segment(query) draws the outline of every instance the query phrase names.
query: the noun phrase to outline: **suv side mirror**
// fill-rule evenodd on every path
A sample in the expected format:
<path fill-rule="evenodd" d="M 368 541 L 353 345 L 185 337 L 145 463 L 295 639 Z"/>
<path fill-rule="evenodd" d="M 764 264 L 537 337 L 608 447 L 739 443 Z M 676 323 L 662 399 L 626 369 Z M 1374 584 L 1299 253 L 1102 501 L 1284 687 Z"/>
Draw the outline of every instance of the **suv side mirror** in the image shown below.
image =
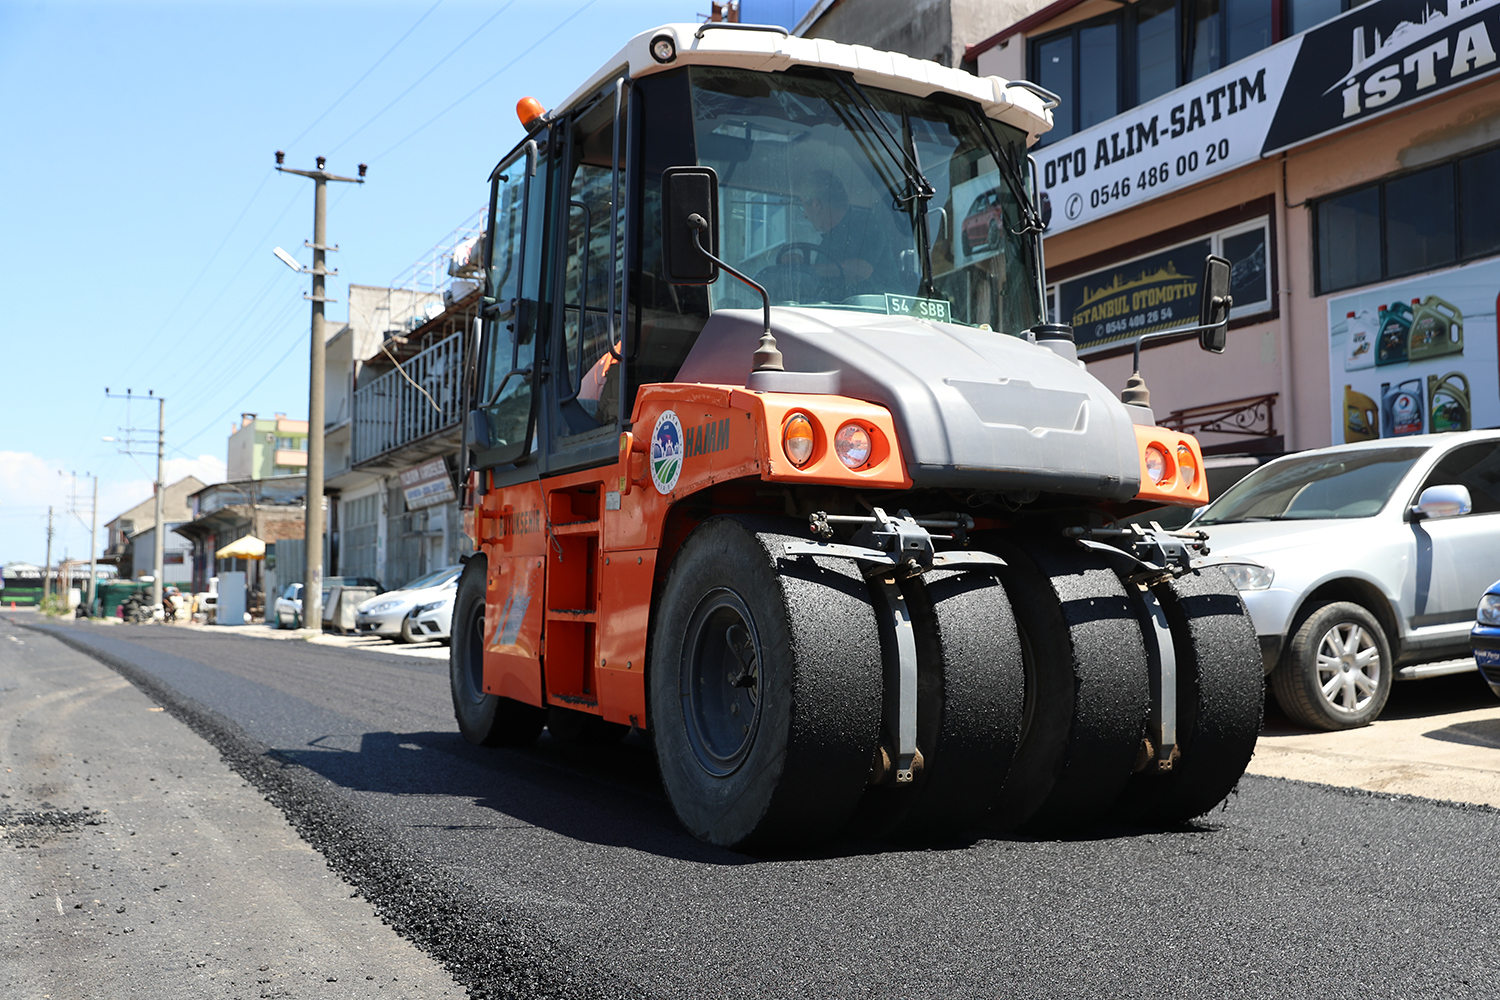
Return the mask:
<path fill-rule="evenodd" d="M 1429 487 L 1422 491 L 1416 506 L 1411 509 L 1413 519 L 1436 519 L 1468 514 L 1472 509 L 1472 499 L 1467 487 L 1457 484 L 1446 484 Z"/>
<path fill-rule="evenodd" d="M 712 168 L 697 166 L 678 166 L 663 171 L 662 226 L 666 280 L 671 284 L 704 285 L 713 283 L 718 278 L 718 265 L 709 255 L 702 252 L 695 241 L 695 226 L 689 221 L 697 216 L 697 235 L 711 255 L 718 257 L 717 206 L 717 174 Z"/>
<path fill-rule="evenodd" d="M 1211 255 L 1206 258 L 1204 275 L 1201 287 L 1199 325 L 1208 328 L 1200 331 L 1200 345 L 1203 350 L 1215 353 L 1223 353 L 1226 344 L 1228 315 L 1233 303 L 1230 293 L 1230 262 L 1222 257 Z"/>

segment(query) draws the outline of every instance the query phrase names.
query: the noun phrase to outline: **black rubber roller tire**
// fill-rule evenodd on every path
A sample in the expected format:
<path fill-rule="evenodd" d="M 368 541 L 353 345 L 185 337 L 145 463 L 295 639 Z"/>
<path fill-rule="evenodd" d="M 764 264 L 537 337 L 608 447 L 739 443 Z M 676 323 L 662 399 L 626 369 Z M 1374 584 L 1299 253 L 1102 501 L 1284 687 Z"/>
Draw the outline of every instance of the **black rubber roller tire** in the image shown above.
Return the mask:
<path fill-rule="evenodd" d="M 1014 616 L 1002 585 L 994 572 L 941 570 L 901 582 L 915 634 L 918 668 L 918 745 L 924 761 L 911 788 L 885 783 L 868 789 L 857 822 L 865 832 L 902 841 L 925 840 L 977 830 L 996 801 L 1017 746 L 1024 700 L 1023 658 Z M 885 714 L 888 725 L 895 722 L 897 706 L 892 685 L 887 684 Z M 891 628 L 881 629 L 886 657 L 898 657 Z M 896 663 L 887 664 L 887 680 L 896 674 Z M 894 748 L 895 733 L 889 733 L 885 741 Z M 882 610 L 882 599 L 875 595 L 875 608 Z"/>
<path fill-rule="evenodd" d="M 698 525 L 676 554 L 663 591 L 653 635 L 649 681 L 651 721 L 663 783 L 677 816 L 692 834 L 711 843 L 742 850 L 786 847 L 829 838 L 849 819 L 866 785 L 880 734 L 881 663 L 876 621 L 864 580 L 847 559 L 783 556 L 788 536 L 771 529 L 781 523 L 720 516 Z"/>
<path fill-rule="evenodd" d="M 1263 662 L 1255 630 L 1236 589 L 1220 569 L 1208 568 L 1152 588 L 1172 630 L 1177 676 L 1177 736 L 1180 756 L 1171 772 L 1135 774 L 1120 804 L 1120 818 L 1139 823 L 1175 825 L 1206 813 L 1222 802 L 1238 783 L 1252 756 L 1262 724 L 1265 693 Z"/>
<path fill-rule="evenodd" d="M 449 651 L 451 692 L 456 716 L 461 733 L 468 742 L 484 746 L 522 746 L 534 743 L 548 718 L 545 709 L 484 692 L 482 686 L 482 670 L 485 629 L 484 623 L 487 559 L 478 554 L 469 560 L 461 576 L 455 599 Z"/>
<path fill-rule="evenodd" d="M 1064 830 L 1104 818 L 1128 782 L 1142 741 L 1149 697 L 1146 656 L 1139 624 L 1119 577 L 1095 555 L 1062 541 L 1008 546 L 999 553 L 1009 562 L 1002 576 L 1020 628 L 1027 656 L 1027 702 L 1020 744 L 994 813 L 994 825 L 1000 829 Z"/>

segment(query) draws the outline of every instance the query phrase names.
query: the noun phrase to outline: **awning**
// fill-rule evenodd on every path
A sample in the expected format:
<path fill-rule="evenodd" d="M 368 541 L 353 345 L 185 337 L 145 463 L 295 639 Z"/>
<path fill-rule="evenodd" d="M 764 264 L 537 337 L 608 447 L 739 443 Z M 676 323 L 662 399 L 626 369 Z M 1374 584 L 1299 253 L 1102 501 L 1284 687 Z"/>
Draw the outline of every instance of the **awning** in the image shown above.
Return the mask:
<path fill-rule="evenodd" d="M 261 559 L 265 557 L 265 542 L 253 535 L 246 535 L 217 550 L 215 554 L 217 558 Z"/>

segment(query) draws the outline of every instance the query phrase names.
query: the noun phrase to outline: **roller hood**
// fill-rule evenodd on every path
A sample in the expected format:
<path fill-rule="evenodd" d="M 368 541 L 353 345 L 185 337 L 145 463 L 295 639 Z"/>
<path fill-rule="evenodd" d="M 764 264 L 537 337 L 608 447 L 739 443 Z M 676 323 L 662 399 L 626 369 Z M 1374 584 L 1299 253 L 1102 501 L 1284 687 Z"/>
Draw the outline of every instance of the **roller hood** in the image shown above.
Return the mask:
<path fill-rule="evenodd" d="M 1116 500 L 1133 499 L 1140 487 L 1139 459 L 1130 411 L 1079 365 L 1025 341 L 1004 334 L 910 318 L 834 310 L 783 308 L 773 310 L 773 329 L 788 372 L 838 372 L 817 389 L 884 405 L 892 412 L 913 483 L 920 488 L 956 488 L 1016 492 L 1030 490 Z M 678 381 L 746 385 L 762 326 L 758 311 L 724 310 L 714 312 L 680 370 Z"/>

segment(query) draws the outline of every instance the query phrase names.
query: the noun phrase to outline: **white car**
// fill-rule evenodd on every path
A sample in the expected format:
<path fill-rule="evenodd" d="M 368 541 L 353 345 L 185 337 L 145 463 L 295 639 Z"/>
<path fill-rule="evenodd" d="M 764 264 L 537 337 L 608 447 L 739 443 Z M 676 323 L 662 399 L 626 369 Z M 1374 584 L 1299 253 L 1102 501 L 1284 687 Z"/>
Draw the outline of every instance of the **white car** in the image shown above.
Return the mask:
<path fill-rule="evenodd" d="M 277 629 L 293 629 L 302 627 L 302 582 L 288 584 L 275 600 L 270 623 Z M 325 577 L 321 590 L 324 612 L 328 611 L 328 600 L 333 587 L 372 587 L 378 591 L 381 589 L 378 581 L 372 578 L 348 577 Z"/>
<path fill-rule="evenodd" d="M 416 641 L 438 640 L 446 644 L 450 641 L 452 606 L 457 590 L 457 580 L 450 584 L 442 596 L 416 606 L 408 616 L 409 626 L 408 630 Z"/>
<path fill-rule="evenodd" d="M 1261 566 L 1226 566 L 1256 626 L 1271 687 L 1286 714 L 1309 727 L 1333 730 L 1366 725 L 1381 714 L 1394 681 L 1475 670 L 1468 642 L 1477 602 L 1500 573 L 1500 432 L 1476 431 L 1401 437 L 1314 450 L 1284 457 L 1255 470 L 1199 512 L 1187 527 L 1206 530 L 1213 557 L 1242 557 Z"/>
<path fill-rule="evenodd" d="M 356 608 L 356 631 L 362 635 L 375 635 L 407 642 L 420 641 L 409 620 L 412 611 L 419 605 L 425 605 L 450 596 L 463 567 L 459 565 L 453 565 L 422 576 L 400 588 L 382 594 L 364 602 Z"/>

